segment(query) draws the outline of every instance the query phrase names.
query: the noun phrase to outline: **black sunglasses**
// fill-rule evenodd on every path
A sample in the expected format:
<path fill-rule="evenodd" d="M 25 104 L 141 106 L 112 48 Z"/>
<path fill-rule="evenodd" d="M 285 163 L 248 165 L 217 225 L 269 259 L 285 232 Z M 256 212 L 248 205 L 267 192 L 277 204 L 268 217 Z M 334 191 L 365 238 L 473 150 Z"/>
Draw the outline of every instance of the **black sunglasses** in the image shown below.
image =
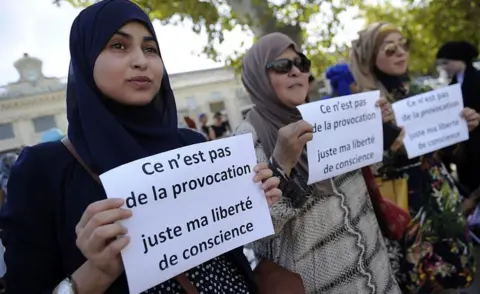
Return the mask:
<path fill-rule="evenodd" d="M 266 67 L 267 70 L 272 70 L 277 73 L 282 74 L 286 74 L 290 72 L 293 67 L 294 66 L 298 68 L 301 72 L 306 73 L 310 72 L 311 64 L 310 60 L 308 58 L 304 57 L 297 57 L 292 60 L 290 59 L 278 59 L 268 63 Z"/>

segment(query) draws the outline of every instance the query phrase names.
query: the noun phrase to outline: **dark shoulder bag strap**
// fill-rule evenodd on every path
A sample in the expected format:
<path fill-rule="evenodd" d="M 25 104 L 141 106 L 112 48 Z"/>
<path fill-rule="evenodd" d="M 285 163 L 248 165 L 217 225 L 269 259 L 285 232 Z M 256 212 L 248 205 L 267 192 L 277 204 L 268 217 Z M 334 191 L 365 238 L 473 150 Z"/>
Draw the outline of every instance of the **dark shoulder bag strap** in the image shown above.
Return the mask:
<path fill-rule="evenodd" d="M 71 142 L 68 137 L 64 137 L 61 141 L 77 161 L 89 174 L 95 181 L 101 185 L 101 182 L 99 176 L 93 172 L 77 153 L 75 148 Z M 198 294 L 196 287 L 192 284 L 185 274 L 180 274 L 175 277 L 175 279 L 181 286 L 185 290 L 187 294 Z"/>
<path fill-rule="evenodd" d="M 77 161 L 88 173 L 97 183 L 101 184 L 101 182 L 99 176 L 93 172 L 77 153 L 75 148 L 71 142 L 68 137 L 64 137 L 61 141 L 73 156 Z"/>

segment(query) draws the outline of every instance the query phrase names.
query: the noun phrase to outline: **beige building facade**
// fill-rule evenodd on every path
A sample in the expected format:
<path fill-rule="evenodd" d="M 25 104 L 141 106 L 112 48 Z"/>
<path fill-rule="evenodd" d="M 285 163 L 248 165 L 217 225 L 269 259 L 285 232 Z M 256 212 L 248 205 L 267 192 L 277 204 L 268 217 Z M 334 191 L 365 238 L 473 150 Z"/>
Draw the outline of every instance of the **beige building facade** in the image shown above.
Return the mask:
<path fill-rule="evenodd" d="M 13 64 L 19 72 L 20 78 L 17 82 L 11 83 L 0 88 L 0 153 L 15 150 L 24 146 L 40 143 L 43 132 L 53 128 L 57 128 L 66 133 L 68 125 L 66 118 L 66 79 L 44 77 L 42 70 L 42 61 L 26 54 Z M 188 116 L 198 123 L 199 114 L 206 113 L 211 120 L 215 112 L 221 112 L 227 116 L 232 128 L 236 127 L 251 106 L 250 101 L 239 79 L 232 70 L 224 68 L 209 69 L 170 75 L 171 84 L 175 94 L 178 112 L 179 125 L 184 126 L 184 117 Z"/>

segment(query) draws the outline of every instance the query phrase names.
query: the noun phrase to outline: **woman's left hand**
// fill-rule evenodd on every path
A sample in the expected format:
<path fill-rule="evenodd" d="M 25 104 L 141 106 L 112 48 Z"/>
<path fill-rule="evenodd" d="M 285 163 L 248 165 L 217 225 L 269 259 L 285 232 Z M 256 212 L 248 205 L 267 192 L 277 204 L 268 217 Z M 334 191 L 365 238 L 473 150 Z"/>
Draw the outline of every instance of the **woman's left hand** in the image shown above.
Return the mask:
<path fill-rule="evenodd" d="M 464 215 L 468 217 L 471 213 L 472 214 L 477 206 L 477 203 L 473 197 L 472 198 L 468 198 L 463 200 L 462 205 L 462 209 L 464 213 Z"/>
<path fill-rule="evenodd" d="M 268 163 L 264 162 L 256 165 L 254 169 L 255 173 L 254 182 L 257 183 L 263 181 L 261 187 L 265 192 L 265 194 L 269 207 L 273 206 L 277 202 L 279 201 L 282 195 L 282 191 L 278 187 L 280 182 L 279 178 L 273 176 L 272 170 L 268 168 Z"/>
<path fill-rule="evenodd" d="M 393 122 L 395 119 L 394 113 L 392 109 L 391 104 L 385 97 L 382 97 L 377 101 L 376 106 L 381 108 L 382 118 L 384 123 Z"/>
<path fill-rule="evenodd" d="M 466 107 L 468 108 L 464 108 L 461 114 L 461 115 L 467 122 L 468 127 L 469 131 L 472 131 L 479 126 L 480 120 L 480 114 L 478 113 L 473 109 Z"/>

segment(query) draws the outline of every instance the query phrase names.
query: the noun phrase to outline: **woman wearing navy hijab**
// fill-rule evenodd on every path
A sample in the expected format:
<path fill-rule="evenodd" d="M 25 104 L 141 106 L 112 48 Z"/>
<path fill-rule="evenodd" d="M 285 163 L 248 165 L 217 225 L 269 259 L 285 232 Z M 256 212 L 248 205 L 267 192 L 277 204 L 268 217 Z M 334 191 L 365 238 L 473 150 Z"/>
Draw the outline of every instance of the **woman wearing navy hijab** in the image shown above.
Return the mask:
<path fill-rule="evenodd" d="M 71 61 L 67 92 L 68 136 L 79 156 L 94 173 L 99 174 L 126 163 L 146 156 L 205 141 L 201 134 L 187 129 L 178 129 L 174 96 L 162 61 L 153 27 L 147 16 L 138 6 L 127 0 L 106 0 L 91 6 L 81 12 L 72 25 L 70 40 Z M 9 186 L 9 200 L 2 213 L 0 220 L 6 252 L 5 257 L 7 268 L 6 281 L 8 293 L 90 293 L 128 293 L 128 288 L 120 253 L 129 243 L 129 237 L 117 238 L 127 232 L 117 221 L 131 217 L 131 211 L 122 208 L 123 199 L 107 199 L 103 189 L 60 141 L 24 148 L 10 175 Z M 248 262 L 239 248 L 209 261 L 187 272 L 183 277 L 190 286 L 195 286 L 199 292 L 210 293 L 212 288 L 219 293 L 251 293 L 255 291 Z M 270 205 L 279 198 L 278 179 L 272 177 L 267 164 L 259 164 L 254 168 L 257 172 L 254 181 L 264 180 L 265 193 Z M 148 293 L 185 293 L 186 289 L 175 278 L 149 290 Z"/>

